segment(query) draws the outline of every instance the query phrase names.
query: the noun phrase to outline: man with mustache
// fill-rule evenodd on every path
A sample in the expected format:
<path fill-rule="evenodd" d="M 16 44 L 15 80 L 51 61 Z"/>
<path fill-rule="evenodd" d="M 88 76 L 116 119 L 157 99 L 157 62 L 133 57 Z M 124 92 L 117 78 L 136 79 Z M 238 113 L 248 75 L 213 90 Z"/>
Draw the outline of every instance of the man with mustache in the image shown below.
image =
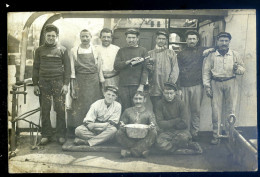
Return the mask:
<path fill-rule="evenodd" d="M 103 28 L 100 33 L 100 38 L 102 42 L 102 45 L 97 46 L 97 49 L 102 59 L 102 68 L 103 74 L 105 79 L 104 86 L 113 85 L 118 86 L 119 79 L 118 74 L 118 72 L 114 70 L 114 63 L 116 56 L 117 53 L 120 48 L 118 46 L 111 44 L 112 40 L 112 30 L 111 30 L 107 28 Z"/>
<path fill-rule="evenodd" d="M 53 134 L 52 129 L 50 118 L 50 113 L 52 102 L 52 96 L 54 103 L 54 109 L 57 114 L 56 119 L 56 127 L 57 139 L 60 144 L 63 144 L 65 141 L 66 130 L 65 113 L 65 96 L 68 91 L 68 86 L 71 72 L 71 68 L 70 61 L 66 48 L 56 43 L 58 39 L 59 34 L 59 30 L 56 26 L 52 25 L 46 25 L 44 31 L 45 43 L 41 46 L 36 49 L 34 57 L 33 70 L 33 74 L 32 78 L 34 86 L 34 95 L 40 95 L 40 99 L 42 114 L 42 134 L 41 145 L 47 144 Z"/>
<path fill-rule="evenodd" d="M 151 100 L 153 105 L 153 108 L 154 112 L 158 101 L 162 98 L 163 92 L 164 83 L 169 82 L 176 83 L 179 73 L 179 69 L 176 55 L 174 51 L 169 49 L 168 50 L 167 44 L 168 38 L 168 34 L 165 30 L 160 30 L 156 32 L 156 44 L 155 49 L 148 52 L 148 55 L 152 57 L 151 58 L 147 66 L 150 72 L 149 75 L 149 91 Z"/>
<path fill-rule="evenodd" d="M 72 63 L 71 85 L 73 85 L 71 94 L 73 99 L 72 102 L 72 115 L 68 119 L 68 126 L 70 133 L 74 132 L 75 128 L 81 125 L 85 116 L 89 109 L 91 104 L 98 100 L 102 97 L 102 94 L 100 86 L 105 81 L 102 70 L 102 61 L 100 56 L 95 47 L 91 43 L 92 34 L 86 29 L 85 29 L 80 32 L 80 36 L 81 44 L 72 48 L 70 54 L 70 56 Z"/>
<path fill-rule="evenodd" d="M 83 125 L 81 125 L 75 129 L 75 133 L 76 137 L 74 141 L 75 146 L 76 145 L 83 145 L 94 146 L 100 144 L 109 140 L 113 138 L 117 130 L 117 128 L 116 127 L 119 121 L 121 113 L 121 104 L 115 101 L 117 97 L 118 92 L 118 88 L 115 86 L 111 85 L 105 87 L 104 99 L 99 100 L 92 104 L 91 107 L 83 121 Z"/>
<path fill-rule="evenodd" d="M 128 29 L 125 33 L 126 37 L 126 41 L 128 46 L 120 49 L 119 50 L 116 57 L 114 65 L 115 70 L 120 72 L 119 75 L 119 95 L 122 105 L 122 111 L 126 110 L 125 109 L 133 106 L 132 99 L 137 90 L 143 92 L 144 90 L 144 85 L 146 84 L 148 75 L 148 71 L 146 67 L 146 65 L 147 61 L 141 62 L 140 63 L 133 66 L 130 64 L 133 62 L 144 60 L 144 58 L 148 56 L 147 51 L 146 49 L 138 45 L 139 37 L 139 31 L 135 29 Z"/>
<path fill-rule="evenodd" d="M 196 141 L 199 139 L 198 135 L 200 123 L 200 111 L 203 93 L 202 76 L 202 71 L 204 56 L 215 49 L 210 49 L 206 50 L 206 48 L 199 46 L 199 34 L 195 31 L 188 31 L 185 33 L 187 45 L 181 52 L 179 52 L 177 56 L 179 68 L 179 73 L 178 84 L 181 88 L 182 95 L 186 108 L 188 112 L 188 117 L 187 124 L 194 141 Z"/>
<path fill-rule="evenodd" d="M 145 107 L 144 104 L 146 101 L 146 96 L 144 92 L 141 92 L 137 91 L 134 95 L 133 99 L 134 107 L 131 107 L 125 110 L 122 115 L 120 121 L 120 128 L 116 134 L 116 138 L 118 143 L 126 149 L 121 149 L 121 157 L 125 158 L 126 157 L 130 156 L 139 157 L 147 157 L 149 153 L 149 149 L 153 144 L 155 141 L 157 133 L 156 126 L 157 128 L 154 114 Z M 125 127 L 124 126 L 128 124 L 142 124 L 149 125 L 149 130 L 147 135 L 143 138 L 138 139 L 136 138 L 130 138 L 126 133 Z"/>
<path fill-rule="evenodd" d="M 230 33 L 224 32 L 220 32 L 217 36 L 217 50 L 209 55 L 205 60 L 203 71 L 203 81 L 204 87 L 206 91 L 207 96 L 211 98 L 212 110 L 213 137 L 211 141 L 211 144 L 215 145 L 219 143 L 218 135 L 219 135 L 223 132 L 227 133 L 225 125 L 226 125 L 227 117 L 231 114 L 235 114 L 235 109 L 237 100 L 238 88 L 238 84 L 236 79 L 237 75 L 243 75 L 245 71 L 244 63 L 237 52 L 229 48 L 230 41 L 232 37 Z M 226 116 L 223 116 L 225 120 L 221 121 L 222 113 L 222 109 L 223 103 L 226 103 Z M 223 126 L 221 127 L 221 123 Z"/>
<path fill-rule="evenodd" d="M 187 111 L 184 105 L 184 103 L 180 98 L 176 96 L 177 87 L 175 83 L 166 82 L 164 84 L 163 97 L 158 103 L 155 110 L 156 120 L 158 124 L 159 128 L 159 134 L 156 141 L 156 146 L 161 150 L 165 152 L 175 153 L 178 150 L 185 149 L 189 149 L 191 150 L 186 152 L 190 153 L 202 153 L 202 150 L 200 146 L 197 142 L 192 142 L 192 137 L 190 133 L 187 128 L 188 128 L 186 121 L 187 119 Z"/>

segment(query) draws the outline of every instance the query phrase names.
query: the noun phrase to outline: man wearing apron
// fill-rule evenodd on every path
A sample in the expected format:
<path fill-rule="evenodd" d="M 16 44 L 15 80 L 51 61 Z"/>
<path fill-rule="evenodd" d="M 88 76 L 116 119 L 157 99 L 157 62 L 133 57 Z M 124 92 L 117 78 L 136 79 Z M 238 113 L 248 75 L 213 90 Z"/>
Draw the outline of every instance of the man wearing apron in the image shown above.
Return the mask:
<path fill-rule="evenodd" d="M 73 99 L 72 102 L 72 115 L 68 117 L 68 127 L 71 132 L 77 127 L 83 123 L 83 120 L 89 109 L 90 105 L 102 97 L 101 92 L 100 86 L 100 82 L 103 83 L 104 79 L 103 74 L 101 68 L 101 60 L 94 48 L 90 44 L 92 36 L 88 30 L 84 29 L 80 33 L 81 44 L 71 49 L 70 58 L 71 56 L 72 66 L 71 83 L 73 86 L 71 91 L 71 95 Z"/>

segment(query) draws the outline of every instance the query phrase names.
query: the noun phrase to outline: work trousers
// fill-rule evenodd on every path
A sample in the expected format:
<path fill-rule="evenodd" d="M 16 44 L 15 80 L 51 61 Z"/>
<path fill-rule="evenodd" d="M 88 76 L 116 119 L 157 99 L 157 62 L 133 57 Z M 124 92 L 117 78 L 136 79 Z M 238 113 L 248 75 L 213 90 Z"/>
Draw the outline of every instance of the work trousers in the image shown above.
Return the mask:
<path fill-rule="evenodd" d="M 117 131 L 116 136 L 116 138 L 118 143 L 125 148 L 131 149 L 130 150 L 134 156 L 141 156 L 142 152 L 143 152 L 149 149 L 154 143 L 156 139 L 157 133 L 158 132 L 154 129 L 149 130 L 145 138 L 140 139 L 134 138 L 129 138 L 126 133 L 125 129 L 121 128 Z"/>
<path fill-rule="evenodd" d="M 200 122 L 200 110 L 202 101 L 203 91 L 203 86 L 201 85 L 197 85 L 195 86 L 187 87 L 183 87 L 181 88 L 183 93 L 183 98 L 185 105 L 186 109 L 188 112 L 188 119 L 187 121 L 188 129 L 193 136 L 197 134 L 199 130 Z"/>
<path fill-rule="evenodd" d="M 231 79 L 226 81 L 220 82 L 213 80 L 211 82 L 212 90 L 213 94 L 212 103 L 212 117 L 213 133 L 213 137 L 217 138 L 217 137 L 221 130 L 226 130 L 227 121 L 227 117 L 231 114 L 235 114 L 235 110 L 237 99 L 238 88 L 236 79 Z M 226 116 L 222 117 L 222 107 L 224 103 L 226 109 L 225 111 L 225 115 Z M 223 126 L 220 125 L 222 124 Z"/>
<path fill-rule="evenodd" d="M 66 136 L 66 132 L 65 111 L 65 96 L 61 94 L 61 92 L 63 85 L 63 80 L 61 79 L 49 80 L 40 79 L 39 81 L 39 85 L 41 96 L 41 101 L 40 99 L 41 104 L 42 118 L 42 137 L 50 137 L 53 135 L 50 117 L 50 114 L 52 102 L 52 97 L 53 99 L 54 109 L 56 113 L 56 133 L 57 137 L 64 137 Z"/>
<path fill-rule="evenodd" d="M 192 138 L 188 130 L 175 130 L 173 131 L 163 132 L 159 134 L 156 140 L 156 147 L 161 150 L 163 151 L 170 152 L 174 152 L 179 149 L 184 148 L 188 148 L 190 141 L 191 143 L 191 138 Z"/>
<path fill-rule="evenodd" d="M 158 102 L 161 100 L 162 96 L 150 96 L 151 101 L 153 106 L 153 111 L 155 114 L 156 107 Z"/>
<path fill-rule="evenodd" d="M 85 140 L 87 140 L 90 146 L 92 146 L 100 144 L 109 140 L 113 138 L 117 130 L 116 127 L 112 126 L 113 125 L 108 125 L 108 126 L 104 131 L 100 132 L 91 131 L 84 125 L 80 125 L 82 126 L 78 126 L 75 130 L 75 135 L 79 138 Z"/>
<path fill-rule="evenodd" d="M 123 114 L 124 110 L 130 107 L 133 107 L 134 106 L 133 101 L 134 94 L 135 94 L 138 88 L 139 87 L 134 85 L 132 86 L 120 86 L 119 89 L 119 96 L 122 107 L 122 112 Z"/>

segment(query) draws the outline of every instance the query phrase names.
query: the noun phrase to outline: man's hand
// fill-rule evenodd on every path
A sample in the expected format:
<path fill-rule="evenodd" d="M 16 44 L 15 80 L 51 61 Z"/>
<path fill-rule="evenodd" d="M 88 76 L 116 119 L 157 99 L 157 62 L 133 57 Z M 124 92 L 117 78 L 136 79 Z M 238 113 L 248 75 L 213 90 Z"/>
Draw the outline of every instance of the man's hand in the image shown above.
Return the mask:
<path fill-rule="evenodd" d="M 142 92 L 144 91 L 144 85 L 142 84 L 140 84 L 137 90 L 137 91 Z"/>
<path fill-rule="evenodd" d="M 206 93 L 209 98 L 213 98 L 213 95 L 212 91 L 210 87 L 206 87 Z"/>
<path fill-rule="evenodd" d="M 37 96 L 39 96 L 40 92 L 39 86 L 37 85 L 35 85 L 34 88 L 34 94 Z"/>
<path fill-rule="evenodd" d="M 88 122 L 87 127 L 89 130 L 93 130 L 95 128 L 94 123 L 89 123 Z"/>
<path fill-rule="evenodd" d="M 236 71 L 238 68 L 238 63 L 236 61 L 233 66 L 233 70 Z"/>
<path fill-rule="evenodd" d="M 68 92 L 68 85 L 65 85 L 62 87 L 61 94 L 66 95 Z"/>
<path fill-rule="evenodd" d="M 137 57 L 133 58 L 129 60 L 128 60 L 125 62 L 126 64 L 127 65 L 134 61 L 138 60 L 140 57 Z"/>
<path fill-rule="evenodd" d="M 123 121 L 120 121 L 120 129 L 124 130 L 125 132 L 125 125 Z"/>
<path fill-rule="evenodd" d="M 154 123 L 152 121 L 150 125 L 149 124 L 149 129 L 154 129 L 155 127 Z"/>
<path fill-rule="evenodd" d="M 177 93 L 180 97 L 181 101 L 183 99 L 183 95 L 182 90 L 178 90 L 178 93 Z"/>
<path fill-rule="evenodd" d="M 203 51 L 203 57 L 207 57 L 210 53 L 215 52 L 215 48 L 210 48 Z"/>

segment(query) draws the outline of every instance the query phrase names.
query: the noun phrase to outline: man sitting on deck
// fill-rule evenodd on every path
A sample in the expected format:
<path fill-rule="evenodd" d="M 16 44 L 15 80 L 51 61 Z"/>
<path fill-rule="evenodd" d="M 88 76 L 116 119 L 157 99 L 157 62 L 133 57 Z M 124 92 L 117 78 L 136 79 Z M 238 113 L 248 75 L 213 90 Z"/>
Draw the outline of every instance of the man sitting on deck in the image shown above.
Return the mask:
<path fill-rule="evenodd" d="M 160 134 L 158 136 L 156 141 L 156 145 L 160 150 L 173 153 L 180 149 L 190 149 L 193 151 L 184 151 L 184 153 L 188 152 L 189 153 L 202 153 L 202 150 L 199 144 L 191 141 L 192 137 L 190 133 L 187 128 L 188 128 L 186 123 L 187 119 L 187 112 L 184 106 L 184 102 L 178 97 L 174 95 L 177 90 L 177 86 L 175 84 L 167 82 L 164 85 L 163 97 L 156 106 L 155 113 L 159 129 Z"/>
<path fill-rule="evenodd" d="M 75 130 L 75 133 L 76 137 L 74 141 L 75 146 L 76 145 L 83 145 L 94 146 L 102 143 L 109 140 L 109 139 L 113 138 L 117 130 L 116 126 L 118 123 L 120 118 L 121 112 L 121 107 L 120 103 L 116 102 L 115 100 L 117 97 L 118 92 L 118 88 L 114 86 L 107 86 L 105 89 L 104 98 L 97 101 L 92 104 L 86 116 L 83 121 L 83 125 L 78 126 Z"/>
<path fill-rule="evenodd" d="M 137 91 L 134 96 L 133 98 L 133 102 L 135 106 L 130 108 L 126 109 L 122 115 L 120 123 L 121 123 L 120 128 L 116 134 L 116 138 L 119 144 L 128 149 L 126 150 L 121 150 L 121 157 L 126 157 L 130 156 L 139 157 L 141 156 L 146 157 L 149 153 L 149 149 L 154 143 L 157 135 L 156 126 L 156 122 L 155 117 L 152 111 L 147 110 L 144 105 L 144 104 L 146 100 L 145 95 L 143 92 Z M 125 125 L 128 124 L 142 124 L 149 125 L 149 130 L 147 134 L 144 138 L 136 139 L 138 138 L 131 138 L 127 136 Z"/>

